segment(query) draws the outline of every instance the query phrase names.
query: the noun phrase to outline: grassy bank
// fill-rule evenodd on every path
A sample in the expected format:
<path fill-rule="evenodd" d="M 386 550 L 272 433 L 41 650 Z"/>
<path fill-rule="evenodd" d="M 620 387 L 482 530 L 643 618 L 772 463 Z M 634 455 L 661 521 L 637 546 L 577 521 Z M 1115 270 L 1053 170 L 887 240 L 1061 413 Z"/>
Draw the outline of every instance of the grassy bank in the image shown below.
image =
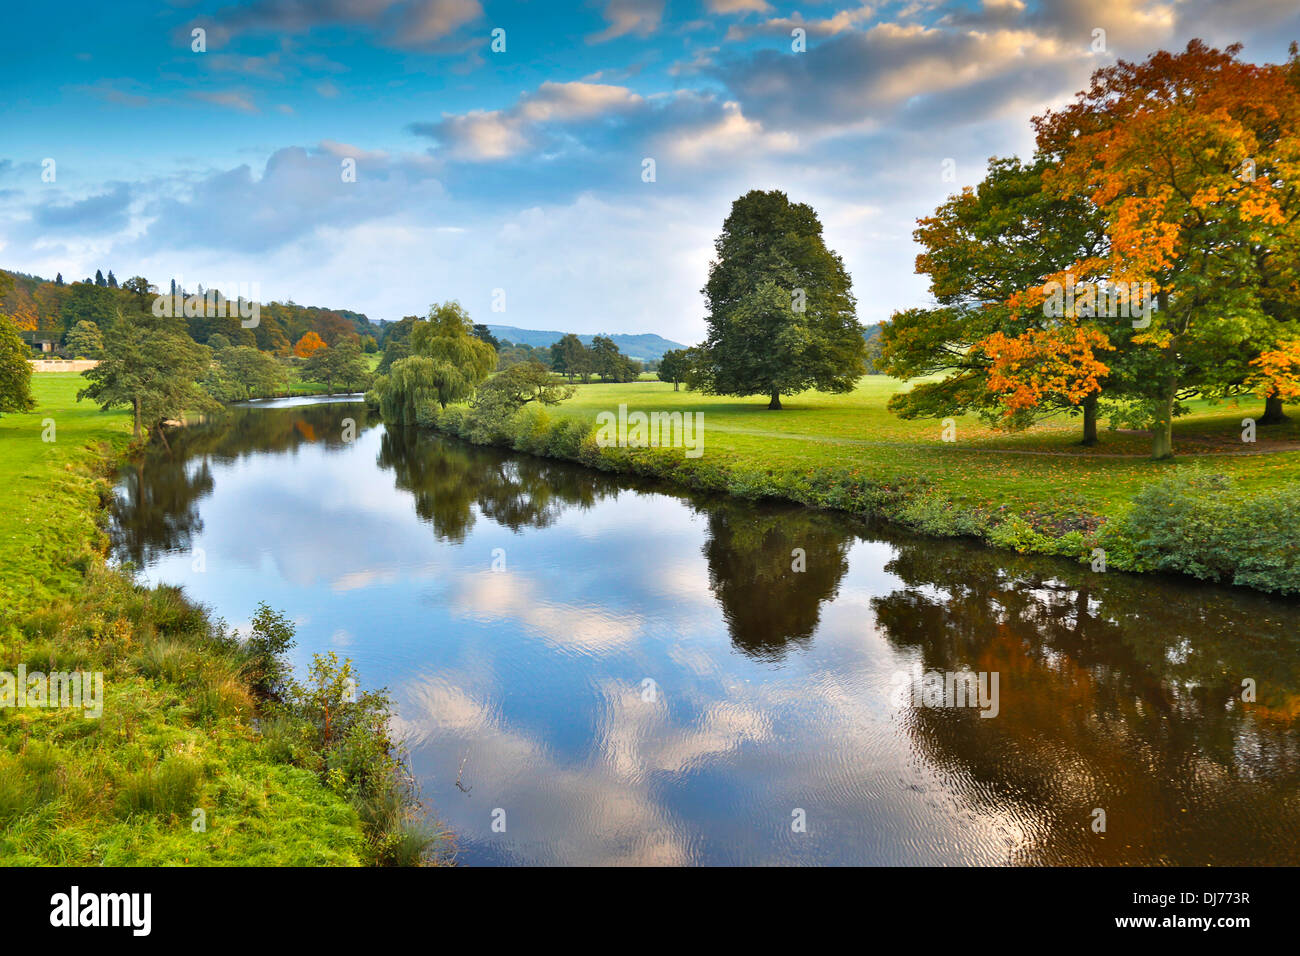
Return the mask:
<path fill-rule="evenodd" d="M 317 732 L 313 708 L 348 666 L 331 660 L 303 686 L 282 673 L 279 657 L 292 635 L 273 614 L 263 615 L 264 630 L 241 642 L 174 588 L 143 588 L 103 564 L 102 502 L 110 491 L 108 464 L 128 447 L 129 423 L 124 414 L 102 413 L 74 397 L 83 380 L 73 373 L 34 375 L 35 413 L 0 417 L 0 620 L 0 671 L 103 673 L 102 717 L 85 716 L 85 709 L 32 706 L 0 710 L 0 865 L 45 865 L 355 865 L 378 862 L 408 862 L 423 846 L 423 832 L 393 795 L 407 798 L 401 780 L 378 787 L 336 767 L 360 764 L 377 777 L 393 770 L 382 695 L 364 695 L 346 722 L 348 735 Z"/>
<path fill-rule="evenodd" d="M 669 479 L 693 488 L 724 491 L 752 498 L 783 498 L 810 505 L 884 517 L 933 536 L 973 536 L 999 547 L 1092 560 L 1100 547 L 1110 569 L 1181 572 L 1281 593 L 1300 593 L 1300 555 L 1288 536 L 1300 514 L 1300 421 L 1259 427 L 1256 443 L 1242 442 L 1242 419 L 1262 414 L 1262 404 L 1193 402 L 1191 413 L 1175 423 L 1176 462 L 1149 461 L 1146 434 L 1103 430 L 1099 446 L 1083 449 L 1078 419 L 1046 423 L 1016 435 L 996 431 L 972 415 L 955 419 L 955 441 L 945 442 L 940 421 L 903 421 L 887 410 L 886 401 L 903 383 L 872 375 L 846 396 L 810 393 L 783 398 L 784 410 L 767 411 L 765 400 L 712 397 L 649 382 L 579 386 L 574 397 L 550 409 L 526 408 L 506 423 L 480 421 L 472 410 L 457 406 L 425 414 L 426 423 L 472 441 L 506 445 L 522 451 L 581 461 L 594 467 Z M 600 412 L 616 412 L 621 403 L 631 411 L 704 413 L 704 454 L 692 459 L 678 449 L 596 447 L 593 430 Z"/>

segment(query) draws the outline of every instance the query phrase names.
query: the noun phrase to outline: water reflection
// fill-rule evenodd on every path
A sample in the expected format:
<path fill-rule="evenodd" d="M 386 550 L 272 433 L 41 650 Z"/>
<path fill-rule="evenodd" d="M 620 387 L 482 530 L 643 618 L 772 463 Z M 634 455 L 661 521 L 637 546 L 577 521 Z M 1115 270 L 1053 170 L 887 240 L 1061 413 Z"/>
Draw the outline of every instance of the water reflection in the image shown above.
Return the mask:
<path fill-rule="evenodd" d="M 394 472 L 396 488 L 411 493 L 418 517 L 431 524 L 440 540 L 461 544 L 474 526 L 475 513 L 512 530 L 549 527 L 567 507 L 588 507 L 606 497 L 616 494 L 621 486 L 613 479 L 598 472 L 564 466 L 542 459 L 510 455 L 495 449 L 480 447 L 409 429 L 385 428 L 377 464 Z"/>
<path fill-rule="evenodd" d="M 459 834 L 466 863 L 1300 863 L 1300 614 L 1293 603 L 1169 580 L 1092 573 L 1085 567 L 926 540 L 799 509 L 665 493 L 662 487 L 376 425 L 356 403 L 242 410 L 177 436 L 174 455 L 159 454 L 122 471 L 112 536 L 118 551 L 237 621 L 263 599 L 298 619 L 302 654 L 334 647 L 356 658 L 366 681 L 391 685 L 429 801 Z M 985 720 L 972 710 L 890 706 L 891 676 L 913 668 L 1000 673 L 1000 714 Z M 508 836 L 489 830 L 494 807 L 511 807 Z M 207 552 L 207 573 L 194 573 L 187 553 L 198 546 Z M 808 833 L 790 831 L 791 807 L 807 810 Z M 1096 808 L 1108 816 L 1104 835 L 1090 829 Z M 1242 701 L 1245 679 L 1257 687 L 1257 701 Z M 468 794 L 452 785 L 464 763 Z M 344 418 L 354 420 L 355 440 L 344 440 Z"/>
<path fill-rule="evenodd" d="M 748 503 L 718 499 L 704 507 L 708 519 L 707 538 L 702 550 L 708 561 L 710 587 L 717 598 L 736 648 L 759 659 L 780 660 L 790 646 L 805 646 L 817 630 L 822 604 L 833 599 L 848 568 L 847 555 L 854 536 L 844 523 L 817 512 L 790 509 L 762 510 Z"/>

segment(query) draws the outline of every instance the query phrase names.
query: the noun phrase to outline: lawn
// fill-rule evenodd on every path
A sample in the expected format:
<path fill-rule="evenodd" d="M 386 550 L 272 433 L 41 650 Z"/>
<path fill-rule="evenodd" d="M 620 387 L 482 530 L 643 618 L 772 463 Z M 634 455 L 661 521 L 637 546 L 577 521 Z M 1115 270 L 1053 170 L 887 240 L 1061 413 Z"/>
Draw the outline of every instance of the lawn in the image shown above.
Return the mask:
<path fill-rule="evenodd" d="M 88 382 L 77 373 L 35 373 L 32 386 L 39 405 L 32 414 L 0 416 L 0 552 L 4 557 L 5 573 L 0 578 L 0 606 L 12 612 L 30 610 L 71 592 L 80 580 L 98 534 L 96 521 L 103 482 L 99 478 L 105 453 L 124 448 L 130 437 L 130 421 L 125 413 L 103 413 L 91 402 L 76 403 L 76 392 Z"/>
<path fill-rule="evenodd" d="M 100 494 L 108 492 L 104 454 L 126 447 L 130 428 L 126 413 L 103 413 L 74 397 L 85 380 L 73 373 L 34 374 L 35 413 L 0 418 L 0 671 L 101 671 L 104 683 L 103 715 L 97 719 L 68 708 L 21 707 L 0 714 L 0 865 L 357 864 L 362 860 L 363 838 L 358 817 L 345 800 L 325 789 L 315 773 L 269 759 L 266 743 L 251 728 L 252 702 L 238 672 L 214 650 L 194 609 L 173 591 L 136 589 L 124 576 L 105 568 L 100 553 Z M 204 811 L 201 830 L 194 810 Z"/>
<path fill-rule="evenodd" d="M 705 431 L 704 457 L 723 466 L 762 466 L 774 473 L 803 471 L 815 466 L 846 466 L 875 479 L 917 475 L 932 478 L 942 492 L 961 504 L 1018 511 L 1072 500 L 1100 514 L 1117 514 L 1144 483 L 1178 465 L 1235 475 L 1244 491 L 1300 478 L 1300 415 L 1283 425 L 1260 427 L 1255 445 L 1241 442 L 1242 418 L 1262 414 L 1262 402 L 1249 397 L 1238 403 L 1193 402 L 1190 414 L 1175 421 L 1175 463 L 1151 462 L 1147 434 L 1107 430 L 1103 420 L 1098 447 L 1079 447 L 1080 419 L 1061 419 L 1012 435 L 990 428 L 973 415 L 956 418 L 956 442 L 941 441 L 942 424 L 935 420 L 904 421 L 886 409 L 887 398 L 907 385 L 883 376 L 866 376 L 851 394 L 835 395 L 812 392 L 782 398 L 784 409 L 769 412 L 765 396 L 742 399 L 701 395 L 658 382 L 578 385 L 576 395 L 556 408 L 555 413 L 594 421 L 597 414 L 627 404 L 629 411 L 703 411 Z"/>

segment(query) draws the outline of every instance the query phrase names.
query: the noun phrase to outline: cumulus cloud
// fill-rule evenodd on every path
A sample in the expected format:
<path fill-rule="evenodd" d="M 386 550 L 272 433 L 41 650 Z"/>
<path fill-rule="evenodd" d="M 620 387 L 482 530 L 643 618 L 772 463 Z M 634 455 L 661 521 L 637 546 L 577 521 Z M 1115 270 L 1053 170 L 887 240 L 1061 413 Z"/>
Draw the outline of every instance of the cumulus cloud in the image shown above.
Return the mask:
<path fill-rule="evenodd" d="M 114 183 L 108 191 L 66 203 L 48 202 L 38 205 L 32 210 L 31 219 L 33 225 L 42 232 L 63 231 L 98 234 L 120 231 L 127 227 L 132 199 L 132 189 L 127 183 Z"/>
<path fill-rule="evenodd" d="M 562 83 L 546 82 L 508 108 L 444 116 L 439 122 L 412 124 L 411 132 L 434 139 L 438 150 L 453 160 L 485 161 L 544 155 L 552 160 L 563 154 L 581 154 L 589 169 L 594 156 L 606 150 L 617 150 L 625 166 L 632 151 L 638 168 L 643 156 L 667 155 L 678 160 L 694 162 L 744 149 L 789 150 L 798 142 L 792 134 L 766 131 L 761 124 L 744 116 L 738 104 L 690 89 L 643 98 L 626 87 L 582 82 Z"/>
<path fill-rule="evenodd" d="M 205 247 L 257 252 L 277 247 L 327 225 L 341 226 L 369 221 L 442 196 L 442 190 L 425 157 L 408 157 L 392 160 L 381 152 L 349 151 L 352 147 L 328 141 L 313 149 L 294 147 L 277 150 L 268 158 L 259 177 L 248 164 L 213 173 L 192 184 L 178 184 L 169 191 L 175 193 L 148 203 L 143 212 L 152 220 L 140 244 L 148 246 L 164 243 L 176 248 Z M 343 182 L 341 161 L 349 157 L 356 160 L 356 182 Z M 205 222 L 217 228 L 196 228 Z"/>

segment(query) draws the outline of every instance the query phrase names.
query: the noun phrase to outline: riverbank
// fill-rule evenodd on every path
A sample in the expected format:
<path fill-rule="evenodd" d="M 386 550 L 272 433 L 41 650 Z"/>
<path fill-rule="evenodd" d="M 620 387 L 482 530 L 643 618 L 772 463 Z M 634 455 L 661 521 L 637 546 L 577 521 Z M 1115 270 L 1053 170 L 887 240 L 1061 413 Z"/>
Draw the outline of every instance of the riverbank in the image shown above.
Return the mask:
<path fill-rule="evenodd" d="M 316 738 L 311 721 L 311 695 L 346 673 L 346 662 L 297 685 L 285 672 L 281 654 L 293 636 L 289 623 L 249 605 L 255 627 L 242 643 L 174 587 L 143 588 L 105 564 L 105 513 L 117 460 L 129 450 L 129 419 L 74 400 L 83 378 L 68 374 L 34 375 L 35 412 L 0 417 L 0 557 L 7 571 L 0 581 L 0 672 L 102 674 L 102 696 L 81 708 L 30 705 L 9 710 L 0 724 L 0 865 L 355 865 L 414 861 L 428 845 L 408 802 L 386 818 L 373 807 L 377 793 L 364 793 L 351 771 L 326 772 L 367 744 L 380 754 L 365 769 L 395 770 L 394 752 L 384 730 L 386 697 L 362 694 L 351 742 Z"/>
<path fill-rule="evenodd" d="M 485 421 L 464 406 L 427 410 L 421 422 L 477 444 L 493 444 L 602 469 L 669 480 L 692 489 L 726 492 L 750 499 L 771 498 L 893 521 L 919 533 L 939 537 L 973 537 L 997 548 L 1067 557 L 1108 570 L 1176 572 L 1279 594 L 1300 594 L 1300 551 L 1291 532 L 1300 516 L 1300 421 L 1257 427 L 1256 442 L 1242 442 L 1242 419 L 1263 411 L 1252 404 L 1194 402 L 1175 427 L 1176 462 L 1153 462 L 1146 457 L 1147 437 L 1140 433 L 1104 430 L 1096 448 L 1081 448 L 1078 420 L 1044 425 L 1013 435 L 998 432 L 971 416 L 956 418 L 945 442 L 943 422 L 900 420 L 885 408 L 888 397 L 905 385 L 881 376 L 868 376 L 849 395 L 804 394 L 783 399 L 785 410 L 768 412 L 763 401 L 706 396 L 649 382 L 579 386 L 574 397 L 552 408 L 527 407 L 506 423 Z M 617 415 L 620 404 L 631 412 L 702 413 L 705 438 L 699 457 L 688 457 L 682 448 L 600 447 L 595 438 L 599 414 Z"/>

